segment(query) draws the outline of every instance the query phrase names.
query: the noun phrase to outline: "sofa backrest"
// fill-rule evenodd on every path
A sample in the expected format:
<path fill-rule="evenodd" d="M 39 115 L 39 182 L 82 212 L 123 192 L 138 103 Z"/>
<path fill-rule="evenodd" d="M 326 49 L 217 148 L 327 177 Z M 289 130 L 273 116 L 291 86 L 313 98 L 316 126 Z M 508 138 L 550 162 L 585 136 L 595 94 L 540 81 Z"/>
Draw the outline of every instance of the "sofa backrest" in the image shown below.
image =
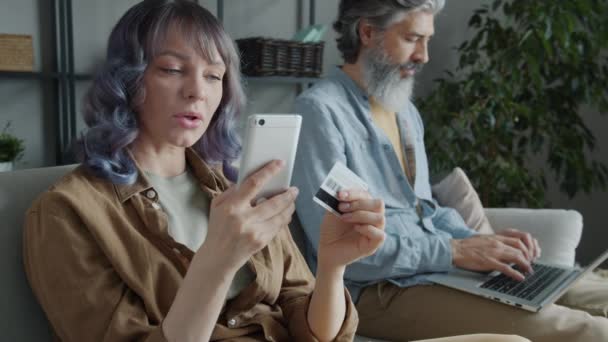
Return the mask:
<path fill-rule="evenodd" d="M 10 172 L 0 172 L 0 246 L 0 271 L 1 277 L 0 288 L 3 298 L 0 307 L 0 322 L 2 322 L 2 340 L 30 342 L 31 341 L 51 341 L 51 331 L 44 314 L 36 300 L 27 281 L 23 268 L 22 253 L 22 233 L 24 214 L 35 198 L 63 175 L 73 169 L 75 165 L 44 168 Z"/>

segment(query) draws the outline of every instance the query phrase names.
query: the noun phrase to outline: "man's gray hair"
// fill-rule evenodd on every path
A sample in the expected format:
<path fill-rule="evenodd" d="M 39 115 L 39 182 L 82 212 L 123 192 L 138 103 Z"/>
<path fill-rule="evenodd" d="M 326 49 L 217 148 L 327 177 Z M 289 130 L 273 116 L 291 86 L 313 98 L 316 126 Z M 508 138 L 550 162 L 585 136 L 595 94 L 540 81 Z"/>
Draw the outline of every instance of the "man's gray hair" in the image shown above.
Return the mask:
<path fill-rule="evenodd" d="M 441 11 L 445 4 L 445 0 L 340 0 L 338 17 L 332 26 L 338 35 L 337 42 L 338 49 L 347 63 L 355 63 L 359 53 L 361 43 L 358 31 L 358 27 L 361 20 L 365 19 L 372 25 L 380 29 L 385 29 L 408 13 L 416 11 L 423 11 L 432 13 L 435 15 Z"/>

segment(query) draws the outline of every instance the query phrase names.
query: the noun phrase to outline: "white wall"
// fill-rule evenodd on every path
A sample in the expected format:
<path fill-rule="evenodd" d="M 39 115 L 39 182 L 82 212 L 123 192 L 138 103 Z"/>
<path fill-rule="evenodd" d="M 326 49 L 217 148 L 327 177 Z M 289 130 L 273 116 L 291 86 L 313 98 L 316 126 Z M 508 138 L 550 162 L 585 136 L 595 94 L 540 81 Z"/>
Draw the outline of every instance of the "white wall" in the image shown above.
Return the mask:
<path fill-rule="evenodd" d="M 44 109 L 43 86 L 40 81 L 0 79 L 0 126 L 8 119 L 13 121 L 14 133 L 26 140 L 26 154 L 24 160 L 17 165 L 20 169 L 54 164 L 54 123 L 50 116 L 54 109 Z M 74 17 L 75 71 L 85 73 L 91 72 L 103 58 L 107 38 L 112 27 L 125 10 L 138 0 L 75 0 L 73 11 Z M 258 35 L 285 38 L 291 37 L 297 29 L 297 0 L 225 0 L 225 27 L 234 39 Z M 453 68 L 457 61 L 457 52 L 453 49 L 471 34 L 467 29 L 467 22 L 474 9 L 488 1 L 478 0 L 448 1 L 445 9 L 436 21 L 436 34 L 430 45 L 430 62 L 418 79 L 417 95 L 425 95 L 433 88 L 432 80 L 443 75 L 443 70 Z M 571 201 L 558 192 L 554 184 L 550 184 L 548 196 L 554 207 L 577 209 L 585 216 L 585 232 L 579 252 L 580 260 L 587 261 L 605 247 L 608 236 L 604 223 L 608 221 L 608 210 L 601 210 L 608 199 L 608 193 L 598 191 L 589 196 L 580 195 Z M 41 65 L 41 30 L 47 30 L 38 23 L 47 19 L 40 12 L 45 0 L 0 0 L 0 32 L 33 34 L 37 70 Z M 294 84 L 257 84 L 248 84 L 249 104 L 248 112 L 271 112 L 276 113 L 289 111 L 296 94 Z M 607 163 L 608 138 L 603 133 L 608 127 L 607 119 L 591 113 L 585 116 L 597 137 L 599 149 L 596 154 Z M 338 0 L 317 0 L 316 22 L 330 26 L 337 13 Z M 327 32 L 324 59 L 324 71 L 341 62 L 335 46 L 335 36 L 331 28 Z M 215 13 L 216 0 L 200 0 L 201 4 Z M 79 81 L 77 90 L 78 99 L 83 95 L 88 83 Z M 304 24 L 308 24 L 308 0 L 302 0 L 304 4 Z"/>

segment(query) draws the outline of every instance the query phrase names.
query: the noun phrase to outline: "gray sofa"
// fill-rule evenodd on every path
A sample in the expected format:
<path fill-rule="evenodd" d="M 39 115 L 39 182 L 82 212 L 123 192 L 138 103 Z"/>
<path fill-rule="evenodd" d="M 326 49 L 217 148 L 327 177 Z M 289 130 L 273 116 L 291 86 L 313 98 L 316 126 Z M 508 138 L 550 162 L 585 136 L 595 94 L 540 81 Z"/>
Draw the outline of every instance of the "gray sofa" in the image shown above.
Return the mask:
<path fill-rule="evenodd" d="M 24 213 L 34 199 L 59 178 L 75 166 L 70 166 L 34 169 L 4 173 L 0 173 L 0 221 L 2 225 L 0 232 L 0 270 L 3 280 L 0 284 L 0 293 L 5 294 L 0 309 L 0 321 L 2 325 L 3 340 L 26 342 L 51 340 L 51 332 L 43 312 L 33 296 L 23 271 L 21 250 L 22 242 L 22 229 Z M 487 209 L 487 214 L 493 227 L 516 227 L 531 232 L 538 238 L 543 249 L 543 259 L 550 260 L 555 263 L 573 265 L 576 250 L 582 231 L 582 216 L 575 211 L 561 210 L 495 209 Z M 292 229 L 295 239 L 301 243 L 303 238 L 302 231 L 295 225 Z M 356 341 L 374 341 L 364 337 L 357 337 Z"/>
<path fill-rule="evenodd" d="M 50 328 L 40 307 L 32 293 L 23 270 L 22 255 L 22 229 L 24 213 L 36 197 L 64 174 L 75 166 L 58 167 L 37 169 L 4 173 L 0 173 L 0 220 L 3 226 L 0 232 L 0 250 L 2 254 L 0 258 L 0 270 L 3 280 L 0 284 L 0 291 L 5 294 L 4 304 L 0 306 L 0 319 L 2 323 L 4 340 L 29 342 L 38 341 L 51 341 L 51 335 Z"/>

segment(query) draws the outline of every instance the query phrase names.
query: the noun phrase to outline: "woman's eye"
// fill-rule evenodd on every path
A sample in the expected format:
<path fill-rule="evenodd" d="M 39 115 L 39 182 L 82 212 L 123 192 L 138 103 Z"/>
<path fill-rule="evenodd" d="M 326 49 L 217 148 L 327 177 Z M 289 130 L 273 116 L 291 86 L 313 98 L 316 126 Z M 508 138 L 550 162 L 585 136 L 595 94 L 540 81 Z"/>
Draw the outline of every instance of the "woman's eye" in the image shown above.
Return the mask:
<path fill-rule="evenodd" d="M 215 81 L 221 81 L 222 79 L 222 77 L 221 76 L 212 74 L 213 75 L 208 75 L 207 78 Z"/>

